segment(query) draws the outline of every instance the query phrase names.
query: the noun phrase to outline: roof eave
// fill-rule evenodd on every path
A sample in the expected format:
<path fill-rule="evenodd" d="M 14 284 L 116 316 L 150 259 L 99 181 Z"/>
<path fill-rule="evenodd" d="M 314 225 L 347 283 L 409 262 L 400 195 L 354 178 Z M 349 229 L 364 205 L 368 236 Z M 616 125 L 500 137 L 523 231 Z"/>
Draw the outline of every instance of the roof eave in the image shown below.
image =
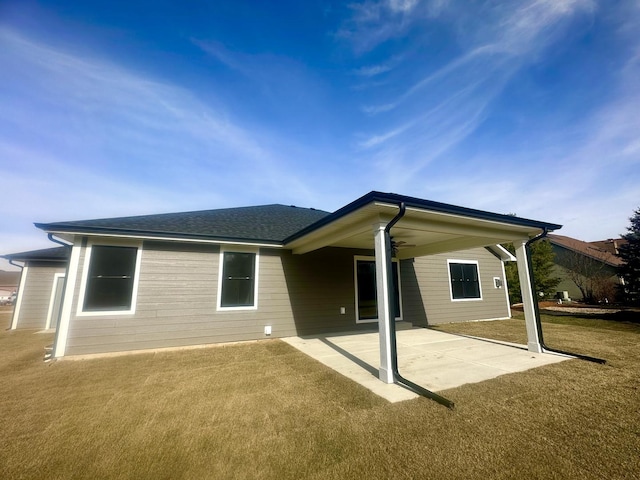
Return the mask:
<path fill-rule="evenodd" d="M 277 248 L 282 246 L 282 242 L 275 240 L 268 239 L 228 237 L 221 236 L 205 235 L 171 232 L 146 231 L 140 230 L 119 229 L 104 227 L 82 227 L 72 226 L 61 224 L 49 224 L 35 223 L 34 225 L 38 228 L 49 233 L 60 235 L 78 235 L 114 237 L 156 240 L 177 241 L 224 244 L 226 243 L 239 244 L 249 244 L 253 245 L 273 247 Z"/>
<path fill-rule="evenodd" d="M 421 199 L 413 197 L 406 197 L 402 195 L 372 191 L 356 200 L 294 234 L 286 238 L 283 243 L 288 244 L 369 204 L 378 202 L 399 205 L 404 202 L 406 207 L 410 207 L 428 210 L 435 212 L 459 216 L 465 216 L 480 220 L 484 220 L 518 226 L 527 227 L 549 232 L 561 229 L 562 225 L 516 217 L 511 215 L 500 214 Z"/>

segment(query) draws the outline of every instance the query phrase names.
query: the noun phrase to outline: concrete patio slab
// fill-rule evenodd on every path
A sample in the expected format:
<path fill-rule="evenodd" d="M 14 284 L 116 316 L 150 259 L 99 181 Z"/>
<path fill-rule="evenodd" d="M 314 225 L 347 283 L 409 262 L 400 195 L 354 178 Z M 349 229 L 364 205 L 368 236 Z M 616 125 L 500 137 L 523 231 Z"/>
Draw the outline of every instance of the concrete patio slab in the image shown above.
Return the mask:
<path fill-rule="evenodd" d="M 406 378 L 432 391 L 437 392 L 469 383 L 475 383 L 503 375 L 563 361 L 568 357 L 552 354 L 540 354 L 527 351 L 525 346 L 445 333 L 429 329 L 417 328 L 397 331 L 398 361 L 400 373 Z M 379 357 L 379 336 L 377 332 L 307 337 L 289 337 L 282 340 L 391 402 L 395 402 L 416 398 L 416 394 L 399 385 L 384 383 L 378 379 Z"/>

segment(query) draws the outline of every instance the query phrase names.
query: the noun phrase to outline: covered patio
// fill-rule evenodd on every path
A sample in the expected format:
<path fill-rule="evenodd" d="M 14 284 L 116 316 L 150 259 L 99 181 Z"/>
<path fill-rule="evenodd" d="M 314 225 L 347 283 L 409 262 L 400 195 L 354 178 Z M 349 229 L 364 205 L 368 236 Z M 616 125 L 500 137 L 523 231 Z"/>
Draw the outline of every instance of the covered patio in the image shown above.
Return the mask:
<path fill-rule="evenodd" d="M 397 338 L 398 360 L 400 369 L 408 378 L 431 391 L 438 392 L 466 384 L 479 382 L 503 375 L 563 361 L 570 357 L 555 354 L 530 352 L 525 345 L 520 345 L 450 334 L 426 328 L 414 328 L 398 324 Z M 379 333 L 373 332 L 307 337 L 290 337 L 283 340 L 297 349 L 391 402 L 398 402 L 414 398 L 419 395 L 399 384 L 381 382 L 378 377 L 380 361 Z"/>
<path fill-rule="evenodd" d="M 401 340 L 410 334 L 400 332 L 396 338 L 393 304 L 392 258 L 405 259 L 478 247 L 488 247 L 511 241 L 515 247 L 528 339 L 525 356 L 541 356 L 544 347 L 536 311 L 536 294 L 532 285 L 528 244 L 562 226 L 554 224 L 472 209 L 389 193 L 371 192 L 288 239 L 287 247 L 299 255 L 329 246 L 336 247 L 369 249 L 375 251 L 376 291 L 379 334 L 370 337 L 377 339 L 378 361 L 373 363 L 379 379 L 386 384 L 401 383 L 417 392 L 421 392 L 450 407 L 454 404 L 429 392 L 433 390 L 428 384 L 443 375 L 436 366 L 440 353 L 430 348 L 442 347 L 442 353 L 455 343 L 424 340 L 425 333 L 412 333 L 405 346 L 411 347 L 417 337 L 419 345 L 424 345 L 423 358 L 431 361 L 429 368 L 433 376 L 422 380 L 415 378 L 410 381 L 401 376 L 398 369 L 409 368 L 411 363 L 404 365 L 398 360 Z M 369 351 L 369 342 L 359 347 Z M 324 345 L 329 349 L 331 342 L 325 338 Z M 459 362 L 464 358 L 453 358 Z"/>

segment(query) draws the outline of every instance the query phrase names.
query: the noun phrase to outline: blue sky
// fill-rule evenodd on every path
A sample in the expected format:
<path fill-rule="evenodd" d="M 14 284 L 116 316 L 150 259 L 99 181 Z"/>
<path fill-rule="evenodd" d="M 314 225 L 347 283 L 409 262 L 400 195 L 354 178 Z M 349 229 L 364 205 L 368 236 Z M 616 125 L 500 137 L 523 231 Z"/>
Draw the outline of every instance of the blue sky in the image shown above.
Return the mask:
<path fill-rule="evenodd" d="M 332 211 L 374 189 L 563 224 L 562 234 L 586 240 L 610 238 L 623 233 L 640 199 L 640 6 L 637 1 L 545 0 L 501 1 L 401 0 L 338 2 L 314 0 L 300 1 L 58 1 L 0 0 L 0 179 L 5 207 L 0 222 L 0 254 L 51 246 L 33 223 L 276 203 L 313 207 Z"/>

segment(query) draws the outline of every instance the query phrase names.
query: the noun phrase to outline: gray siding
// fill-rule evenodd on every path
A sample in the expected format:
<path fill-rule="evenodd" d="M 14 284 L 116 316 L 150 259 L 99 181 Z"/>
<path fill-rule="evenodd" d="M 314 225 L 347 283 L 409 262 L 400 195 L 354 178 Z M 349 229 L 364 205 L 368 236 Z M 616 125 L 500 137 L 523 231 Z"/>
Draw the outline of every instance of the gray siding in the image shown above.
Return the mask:
<path fill-rule="evenodd" d="M 264 325 L 272 325 L 272 337 L 312 334 L 324 331 L 338 331 L 376 328 L 375 326 L 355 324 L 353 268 L 353 256 L 364 252 L 340 249 L 326 249 L 301 256 L 295 256 L 286 250 L 260 248 L 258 291 L 258 309 L 241 311 L 217 311 L 217 295 L 219 268 L 219 247 L 145 242 L 142 254 L 136 312 L 129 315 L 76 316 L 85 250 L 81 252 L 66 350 L 66 355 L 109 352 L 250 340 L 265 338 Z M 341 316 L 339 307 L 345 307 L 346 313 Z"/>
<path fill-rule="evenodd" d="M 458 322 L 502 318 L 506 318 L 509 314 L 505 291 L 506 285 L 500 260 L 485 248 L 477 248 L 468 250 L 428 256 L 402 261 L 401 268 L 403 291 L 404 319 L 421 326 Z M 452 301 L 451 296 L 447 259 L 470 260 L 477 260 L 482 294 L 482 300 Z M 493 277 L 501 277 L 504 286 L 498 289 L 494 287 Z"/>
<path fill-rule="evenodd" d="M 26 328 L 37 328 L 41 329 L 45 328 L 48 310 L 52 292 L 54 277 L 55 273 L 65 273 L 65 267 L 48 263 L 36 263 L 30 262 L 28 266 L 26 280 L 22 294 L 22 299 L 16 326 L 17 329 Z"/>
<path fill-rule="evenodd" d="M 73 355 L 217 343 L 265 338 L 264 327 L 270 324 L 273 337 L 377 329 L 377 324 L 355 324 L 354 255 L 373 255 L 368 251 L 334 248 L 326 248 L 303 255 L 294 255 L 288 250 L 260 248 L 257 310 L 231 311 L 217 311 L 217 297 L 220 250 L 218 246 L 174 243 L 145 242 L 142 253 L 136 310 L 134 314 L 77 316 L 77 307 L 86 249 L 81 251 L 65 355 Z M 406 273 L 402 262 L 403 314 L 417 324 L 442 322 L 506 316 L 505 296 L 502 290 L 496 296 L 492 290 L 492 276 L 501 276 L 500 261 L 483 248 L 468 254 L 474 259 L 482 256 L 480 270 L 484 302 L 462 302 L 468 305 L 453 305 L 455 312 L 447 316 L 444 310 L 453 306 L 449 298 L 445 256 L 426 257 L 412 262 Z M 441 279 L 432 283 L 445 289 L 436 291 L 428 278 L 429 275 L 439 275 Z M 424 305 L 433 302 L 429 307 L 427 316 Z M 346 314 L 339 313 L 342 306 Z"/>

